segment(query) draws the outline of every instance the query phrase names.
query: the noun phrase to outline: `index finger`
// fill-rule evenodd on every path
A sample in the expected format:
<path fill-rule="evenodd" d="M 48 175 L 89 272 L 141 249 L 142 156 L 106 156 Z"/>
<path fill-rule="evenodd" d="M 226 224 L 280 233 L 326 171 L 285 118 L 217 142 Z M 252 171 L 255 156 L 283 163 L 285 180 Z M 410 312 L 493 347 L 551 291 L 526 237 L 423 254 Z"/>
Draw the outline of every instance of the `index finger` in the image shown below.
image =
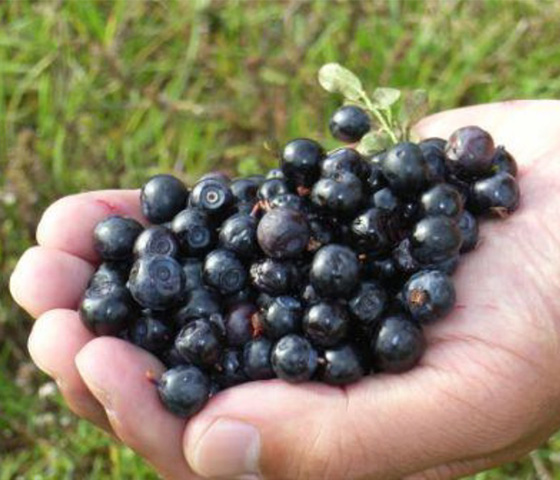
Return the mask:
<path fill-rule="evenodd" d="M 139 190 L 102 190 L 77 194 L 64 197 L 51 205 L 44 213 L 37 228 L 37 240 L 39 245 L 64 251 L 92 263 L 97 262 L 99 258 L 94 248 L 93 231 L 97 223 L 109 215 L 120 215 L 132 217 L 144 223 L 146 222 L 141 213 L 139 197 Z"/>

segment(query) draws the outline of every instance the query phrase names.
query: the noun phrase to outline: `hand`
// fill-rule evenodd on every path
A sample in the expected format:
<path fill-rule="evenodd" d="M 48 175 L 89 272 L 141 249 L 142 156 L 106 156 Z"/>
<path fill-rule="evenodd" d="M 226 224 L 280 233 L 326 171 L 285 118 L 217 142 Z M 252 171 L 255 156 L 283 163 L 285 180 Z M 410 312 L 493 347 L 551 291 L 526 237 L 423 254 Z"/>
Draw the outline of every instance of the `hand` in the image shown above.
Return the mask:
<path fill-rule="evenodd" d="M 66 197 L 47 209 L 36 232 L 39 246 L 29 249 L 21 258 L 10 282 L 14 299 L 37 319 L 29 340 L 29 351 L 38 366 L 56 379 L 71 410 L 111 432 L 151 462 L 164 477 L 175 480 L 209 476 L 230 478 L 243 473 L 256 473 L 272 479 L 448 478 L 470 474 L 516 458 L 535 447 L 560 426 L 560 384 L 557 373 L 560 357 L 560 101 L 519 101 L 454 110 L 427 118 L 417 127 L 421 136 L 448 136 L 455 128 L 473 123 L 490 131 L 497 143 L 506 145 L 520 164 L 521 207 L 510 219 L 483 222 L 479 248 L 465 258 L 455 277 L 459 304 L 446 319 L 426 329 L 429 346 L 418 367 L 402 375 L 376 375 L 344 389 L 317 384 L 291 385 L 276 380 L 251 383 L 225 391 L 210 401 L 206 408 L 188 423 L 168 413 L 160 404 L 154 387 L 146 380 L 145 371 L 162 372 L 162 366 L 153 356 L 118 339 L 106 337 L 94 338 L 82 325 L 75 311 L 96 259 L 90 235 L 96 222 L 113 212 L 140 218 L 137 191 L 101 191 Z"/>

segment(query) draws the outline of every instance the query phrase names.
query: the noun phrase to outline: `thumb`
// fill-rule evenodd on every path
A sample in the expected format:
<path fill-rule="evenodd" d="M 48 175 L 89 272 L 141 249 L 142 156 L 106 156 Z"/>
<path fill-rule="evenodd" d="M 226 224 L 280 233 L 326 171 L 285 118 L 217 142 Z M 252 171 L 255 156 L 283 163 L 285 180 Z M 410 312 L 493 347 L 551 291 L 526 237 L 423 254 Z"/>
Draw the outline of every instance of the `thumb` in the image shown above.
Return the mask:
<path fill-rule="evenodd" d="M 480 406 L 488 404 L 489 391 L 471 384 L 479 393 L 470 393 L 471 408 L 465 404 L 461 390 L 465 383 L 451 374 L 427 366 L 396 376 L 380 375 L 344 389 L 312 384 L 294 386 L 274 381 L 249 384 L 221 393 L 201 412 L 188 423 L 183 444 L 186 457 L 192 469 L 202 477 L 255 479 L 260 478 L 287 479 L 334 479 L 347 478 L 396 479 L 462 458 L 478 458 L 488 452 L 499 452 L 517 438 L 524 427 L 513 421 L 508 412 L 494 418 Z M 493 405 L 507 411 L 504 405 Z"/>

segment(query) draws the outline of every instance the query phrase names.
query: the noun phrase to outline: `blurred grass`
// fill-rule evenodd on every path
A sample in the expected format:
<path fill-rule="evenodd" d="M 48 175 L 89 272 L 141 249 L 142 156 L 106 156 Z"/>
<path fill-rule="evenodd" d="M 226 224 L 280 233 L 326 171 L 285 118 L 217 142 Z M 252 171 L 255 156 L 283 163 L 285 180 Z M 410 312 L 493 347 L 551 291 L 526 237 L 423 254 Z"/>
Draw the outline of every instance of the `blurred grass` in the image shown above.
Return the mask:
<path fill-rule="evenodd" d="M 32 321 L 12 304 L 7 291 L 8 277 L 19 255 L 33 243 L 36 223 L 43 209 L 57 197 L 82 190 L 115 187 L 135 187 L 154 172 L 171 171 L 189 181 L 212 167 L 247 174 L 274 164 L 278 145 L 293 137 L 303 135 L 322 139 L 331 147 L 325 123 L 339 100 L 327 96 L 316 84 L 316 70 L 324 63 L 335 60 L 356 71 L 366 84 L 429 89 L 434 111 L 470 104 L 519 98 L 560 98 L 560 50 L 558 44 L 560 5 L 557 1 L 353 1 L 108 1 L 41 2 L 20 0 L 0 2 L 0 479 L 156 478 L 137 456 L 70 414 L 46 378 L 31 365 L 24 345 Z M 476 480 L 546 478 L 534 468 L 544 467 L 551 478 L 560 478 L 560 438 L 554 437 L 531 457 L 476 476 Z"/>

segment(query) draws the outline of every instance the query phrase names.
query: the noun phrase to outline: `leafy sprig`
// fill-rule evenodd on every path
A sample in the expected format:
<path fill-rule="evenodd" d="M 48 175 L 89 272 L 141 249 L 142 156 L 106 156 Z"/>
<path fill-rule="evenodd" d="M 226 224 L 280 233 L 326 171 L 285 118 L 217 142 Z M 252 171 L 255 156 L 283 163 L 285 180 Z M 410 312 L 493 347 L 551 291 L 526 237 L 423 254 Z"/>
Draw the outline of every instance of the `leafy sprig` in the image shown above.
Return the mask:
<path fill-rule="evenodd" d="M 359 106 L 369 113 L 372 120 L 373 128 L 361 140 L 357 148 L 362 154 L 370 154 L 384 149 L 401 141 L 409 140 L 412 125 L 426 115 L 428 108 L 428 96 L 425 90 L 402 90 L 386 87 L 378 87 L 368 94 L 357 76 L 351 71 L 337 63 L 327 63 L 319 70 L 318 79 L 321 86 L 328 92 L 341 94 L 345 98 L 345 103 Z"/>

